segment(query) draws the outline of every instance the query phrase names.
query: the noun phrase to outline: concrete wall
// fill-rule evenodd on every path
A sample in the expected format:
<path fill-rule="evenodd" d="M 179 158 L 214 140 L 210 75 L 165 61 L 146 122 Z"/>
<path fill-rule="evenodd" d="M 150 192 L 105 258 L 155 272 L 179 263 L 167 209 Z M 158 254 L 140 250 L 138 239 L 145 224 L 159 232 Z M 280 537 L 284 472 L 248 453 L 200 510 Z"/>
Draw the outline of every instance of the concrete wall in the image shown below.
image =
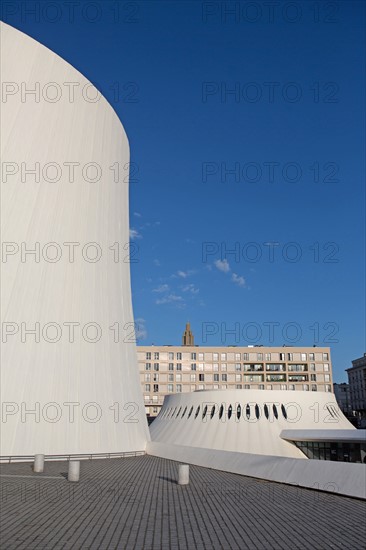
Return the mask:
<path fill-rule="evenodd" d="M 1 24 L 2 78 L 3 83 L 1 140 L 3 169 L 1 188 L 1 230 L 3 245 L 3 260 L 1 266 L 1 315 L 3 334 L 1 354 L 1 374 L 2 422 L 1 455 L 96 453 L 144 450 L 149 437 L 137 367 L 136 347 L 132 337 L 133 321 L 130 286 L 128 194 L 129 144 L 121 123 L 110 105 L 78 71 L 51 51 L 24 34 L 7 25 Z M 25 249 L 36 249 L 36 255 L 26 254 Z M 25 171 L 37 169 L 36 176 Z M 36 90 L 36 95 L 25 91 Z M 26 333 L 33 328 L 35 334 Z"/>

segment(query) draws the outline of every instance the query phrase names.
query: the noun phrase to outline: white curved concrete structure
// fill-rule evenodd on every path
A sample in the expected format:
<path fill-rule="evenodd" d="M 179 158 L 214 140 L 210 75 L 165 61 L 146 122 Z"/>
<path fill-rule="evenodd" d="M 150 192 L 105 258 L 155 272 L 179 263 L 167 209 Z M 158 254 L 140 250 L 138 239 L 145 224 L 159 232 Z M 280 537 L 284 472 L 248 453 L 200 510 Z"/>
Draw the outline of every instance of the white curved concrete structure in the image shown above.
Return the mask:
<path fill-rule="evenodd" d="M 361 463 L 366 451 L 361 451 L 360 463 L 337 462 L 328 460 L 309 460 L 302 450 L 296 446 L 295 441 L 336 442 L 358 443 L 365 442 L 365 431 L 356 430 L 342 414 L 333 394 L 321 392 L 245 390 L 226 391 L 201 391 L 188 394 L 177 394 L 166 397 L 161 411 L 150 427 L 151 441 L 148 445 L 148 453 L 158 456 L 265 479 L 296 484 L 365 498 L 365 465 Z"/>
<path fill-rule="evenodd" d="M 128 191 L 129 144 L 123 127 L 110 105 L 80 73 L 54 53 L 24 34 L 5 24 L 1 24 L 2 95 L 1 112 L 2 177 L 1 188 L 1 231 L 2 243 L 1 298 L 2 339 L 1 354 L 1 456 L 113 453 L 144 450 L 149 436 L 137 368 L 130 289 Z"/>

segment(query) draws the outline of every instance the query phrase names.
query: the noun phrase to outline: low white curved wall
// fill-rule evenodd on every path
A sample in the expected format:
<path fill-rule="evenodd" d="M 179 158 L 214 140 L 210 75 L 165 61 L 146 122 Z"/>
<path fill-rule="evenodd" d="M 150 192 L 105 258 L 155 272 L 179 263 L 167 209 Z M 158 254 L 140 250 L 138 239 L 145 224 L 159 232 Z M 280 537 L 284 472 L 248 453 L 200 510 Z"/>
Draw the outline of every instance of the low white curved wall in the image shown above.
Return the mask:
<path fill-rule="evenodd" d="M 281 431 L 310 430 L 321 433 L 334 432 L 335 437 L 357 431 L 342 414 L 332 393 L 323 393 L 245 390 L 228 391 L 207 391 L 166 396 L 161 412 L 150 426 L 151 440 L 147 447 L 147 453 L 157 456 L 239 474 L 362 498 L 366 498 L 365 489 L 365 464 L 310 460 L 292 443 L 281 438 Z M 220 420 L 220 409 L 223 404 L 224 411 Z"/>
<path fill-rule="evenodd" d="M 128 193 L 129 145 L 122 125 L 113 109 L 88 80 L 61 58 L 28 36 L 5 24 L 0 25 L 2 67 L 1 138 L 2 171 L 1 194 L 1 231 L 3 257 L 1 267 L 1 310 L 2 332 L 1 361 L 1 456 L 48 454 L 108 453 L 144 450 L 149 436 L 137 366 L 136 347 L 132 337 L 133 321 L 130 286 Z M 25 250 L 38 250 L 35 254 L 26 254 Z"/>

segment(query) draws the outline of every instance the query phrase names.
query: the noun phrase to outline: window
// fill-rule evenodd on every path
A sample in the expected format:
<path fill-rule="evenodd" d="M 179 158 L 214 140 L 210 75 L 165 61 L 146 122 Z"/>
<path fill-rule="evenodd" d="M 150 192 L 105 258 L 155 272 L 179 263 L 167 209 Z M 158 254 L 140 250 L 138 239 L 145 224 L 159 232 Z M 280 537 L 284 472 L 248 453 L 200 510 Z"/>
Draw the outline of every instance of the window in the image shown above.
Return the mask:
<path fill-rule="evenodd" d="M 315 354 L 313 353 L 309 353 L 309 359 L 310 361 L 314 361 L 315 359 Z"/>
<path fill-rule="evenodd" d="M 191 417 L 190 416 L 192 415 L 193 410 L 193 406 L 192 405 L 188 414 L 187 419 Z"/>
<path fill-rule="evenodd" d="M 287 355 L 288 357 L 288 361 L 292 361 L 293 359 L 293 354 L 292 353 L 288 353 Z"/>
<path fill-rule="evenodd" d="M 145 384 L 145 390 L 146 392 L 150 392 L 150 384 Z"/>
<path fill-rule="evenodd" d="M 150 373 L 146 373 L 145 376 L 145 380 L 146 382 L 150 382 L 151 380 L 151 375 Z"/>
<path fill-rule="evenodd" d="M 227 381 L 227 374 L 222 374 L 221 377 L 222 382 L 223 381 Z"/>
<path fill-rule="evenodd" d="M 216 382 L 220 381 L 219 380 L 219 374 L 214 374 L 213 376 L 213 380 Z"/>
<path fill-rule="evenodd" d="M 198 406 L 196 410 L 195 417 L 194 418 L 196 419 L 198 415 L 200 410 L 200 406 Z"/>
<path fill-rule="evenodd" d="M 186 406 L 182 414 L 182 419 L 184 417 L 187 410 L 187 406 Z"/>
<path fill-rule="evenodd" d="M 244 389 L 248 390 L 249 388 L 250 390 L 250 385 L 249 384 L 245 384 L 244 387 Z"/>
<path fill-rule="evenodd" d="M 204 408 L 202 415 L 202 419 L 204 419 L 206 416 L 208 407 L 207 404 Z"/>
<path fill-rule="evenodd" d="M 327 361 L 329 358 L 329 357 L 328 353 L 323 353 L 323 360 Z"/>
<path fill-rule="evenodd" d="M 200 371 L 204 371 L 204 365 L 203 363 L 199 363 L 198 366 L 198 370 Z"/>
<path fill-rule="evenodd" d="M 237 409 L 237 419 L 240 419 L 241 413 L 241 408 L 240 404 L 238 404 Z"/>
<path fill-rule="evenodd" d="M 229 405 L 228 412 L 228 419 L 230 419 L 232 415 L 232 405 Z"/>
<path fill-rule="evenodd" d="M 325 372 L 329 372 L 329 365 L 328 363 L 324 363 L 324 370 Z"/>
<path fill-rule="evenodd" d="M 309 391 L 309 385 L 307 384 L 303 384 L 303 390 L 305 391 Z"/>
<path fill-rule="evenodd" d="M 311 391 L 317 391 L 317 385 L 316 384 L 312 384 L 311 387 Z"/>
<path fill-rule="evenodd" d="M 280 353 L 279 355 L 280 361 L 284 361 L 285 359 L 285 353 Z"/>
<path fill-rule="evenodd" d="M 287 390 L 287 385 L 285 384 L 281 384 L 280 387 L 281 390 Z"/>
<path fill-rule="evenodd" d="M 235 381 L 237 382 L 241 382 L 241 374 L 236 374 L 235 377 Z"/>
<path fill-rule="evenodd" d="M 152 399 L 154 401 L 152 402 L 157 402 L 158 400 L 158 396 L 156 396 L 154 395 Z"/>
<path fill-rule="evenodd" d="M 269 418 L 269 412 L 267 404 L 265 404 L 264 407 L 264 413 L 267 419 Z"/>
<path fill-rule="evenodd" d="M 273 389 L 273 385 L 271 384 L 269 385 L 267 385 L 267 390 L 272 390 Z"/>
<path fill-rule="evenodd" d="M 176 380 L 177 382 L 181 382 L 182 378 L 182 375 L 179 373 L 177 373 L 176 376 Z"/>
<path fill-rule="evenodd" d="M 151 352 L 146 352 L 146 360 L 151 360 Z"/>
<path fill-rule="evenodd" d="M 154 352 L 154 360 L 159 360 L 159 352 Z"/>
<path fill-rule="evenodd" d="M 158 384 L 154 384 L 153 387 L 153 392 L 156 393 L 159 391 L 159 387 Z"/>
<path fill-rule="evenodd" d="M 310 369 L 311 371 L 315 371 L 316 370 L 315 365 L 316 364 L 312 363 L 310 365 Z"/>
<path fill-rule="evenodd" d="M 235 370 L 237 371 L 241 371 L 241 364 L 239 363 L 235 363 Z"/>
<path fill-rule="evenodd" d="M 196 363 L 192 363 L 191 365 L 191 369 L 192 371 L 196 371 Z"/>
<path fill-rule="evenodd" d="M 153 413 L 155 413 L 155 415 L 158 411 L 158 407 L 153 407 Z"/>
<path fill-rule="evenodd" d="M 266 353 L 265 355 L 265 359 L 266 361 L 270 361 L 271 359 L 271 353 Z"/>
<path fill-rule="evenodd" d="M 173 384 L 168 384 L 167 389 L 168 387 L 168 392 L 172 393 L 174 391 L 173 388 Z"/>
<path fill-rule="evenodd" d="M 289 384 L 289 390 L 293 390 L 291 391 L 295 390 L 295 385 L 293 384 Z"/>
<path fill-rule="evenodd" d="M 259 390 L 264 390 L 264 385 L 262 384 L 259 385 Z"/>
<path fill-rule="evenodd" d="M 236 387 L 236 389 L 242 389 L 242 385 L 241 384 L 237 384 Z"/>
<path fill-rule="evenodd" d="M 170 382 L 174 382 L 174 374 L 169 374 L 168 377 L 168 381 Z"/>
<path fill-rule="evenodd" d="M 206 375 L 202 374 L 199 374 L 199 381 L 204 381 L 204 376 Z"/>
<path fill-rule="evenodd" d="M 276 419 L 278 419 L 278 413 L 277 408 L 275 404 L 273 404 L 273 412 Z"/>
<path fill-rule="evenodd" d="M 235 361 L 240 361 L 241 359 L 241 354 L 239 353 L 235 353 Z"/>
<path fill-rule="evenodd" d="M 248 403 L 246 406 L 246 415 L 247 419 L 250 419 L 250 406 Z"/>
<path fill-rule="evenodd" d="M 257 360 L 262 361 L 263 359 L 263 353 L 257 353 Z"/>
<path fill-rule="evenodd" d="M 174 360 L 174 354 L 173 352 L 169 352 L 168 357 L 170 361 L 173 360 Z"/>
<path fill-rule="evenodd" d="M 182 407 L 180 407 L 176 415 L 176 419 L 178 417 L 181 411 Z"/>
<path fill-rule="evenodd" d="M 219 386 L 217 385 L 213 385 L 213 390 L 218 390 L 219 388 Z"/>
<path fill-rule="evenodd" d="M 214 363 L 213 366 L 213 371 L 218 371 L 219 369 L 219 367 L 218 363 Z"/>
<path fill-rule="evenodd" d="M 181 371 L 182 369 L 182 365 L 181 363 L 177 363 L 176 365 L 176 369 L 177 371 Z"/>
<path fill-rule="evenodd" d="M 192 352 L 194 353 L 191 353 L 191 360 L 195 361 L 196 359 L 196 352 Z"/>
<path fill-rule="evenodd" d="M 226 361 L 227 357 L 227 354 L 225 353 L 221 353 L 221 361 Z"/>
<path fill-rule="evenodd" d="M 223 403 L 220 407 L 219 412 L 219 419 L 221 419 L 223 415 L 224 410 L 224 406 Z"/>
<path fill-rule="evenodd" d="M 182 360 L 182 353 L 181 352 L 177 352 L 177 360 Z"/>
<path fill-rule="evenodd" d="M 248 361 L 249 359 L 249 354 L 247 353 L 243 353 L 243 359 L 244 361 Z"/>
<path fill-rule="evenodd" d="M 307 361 L 307 354 L 305 353 L 301 353 L 301 361 Z"/>
<path fill-rule="evenodd" d="M 191 374 L 190 377 L 190 381 L 192 382 L 196 382 L 196 374 Z"/>
<path fill-rule="evenodd" d="M 156 382 L 159 380 L 159 375 L 157 374 L 153 374 L 153 381 Z"/>
<path fill-rule="evenodd" d="M 221 366 L 221 371 L 226 371 L 227 369 L 227 365 L 226 363 L 222 363 Z"/>
<path fill-rule="evenodd" d="M 177 384 L 176 387 L 176 391 L 177 393 L 181 393 L 182 391 L 182 386 L 181 384 Z"/>
<path fill-rule="evenodd" d="M 169 368 L 168 366 L 169 371 L 173 371 L 174 369 L 174 364 L 173 363 L 169 363 Z"/>
<path fill-rule="evenodd" d="M 199 361 L 204 361 L 204 353 L 199 353 L 198 355 Z"/>
<path fill-rule="evenodd" d="M 330 376 L 329 374 L 325 374 L 324 377 L 325 382 L 329 382 L 330 380 Z"/>
<path fill-rule="evenodd" d="M 154 363 L 154 369 L 155 371 L 159 371 L 159 363 Z"/>
<path fill-rule="evenodd" d="M 311 382 L 312 381 L 316 381 L 316 374 L 311 374 L 310 377 Z"/>
<path fill-rule="evenodd" d="M 255 415 L 258 420 L 260 416 L 260 410 L 258 404 L 256 404 L 255 407 Z"/>
<path fill-rule="evenodd" d="M 221 385 L 221 389 L 224 390 L 228 389 L 227 388 L 227 385 Z"/>
<path fill-rule="evenodd" d="M 218 361 L 219 359 L 219 354 L 217 353 L 213 353 L 213 361 Z"/>
<path fill-rule="evenodd" d="M 151 370 L 151 363 L 146 363 L 145 366 L 145 370 Z"/>
<path fill-rule="evenodd" d="M 216 409 L 215 405 L 213 405 L 211 410 L 210 417 L 212 419 L 215 413 L 215 409 Z"/>
<path fill-rule="evenodd" d="M 284 418 L 287 419 L 287 413 L 284 405 L 282 403 L 281 406 L 281 410 Z"/>

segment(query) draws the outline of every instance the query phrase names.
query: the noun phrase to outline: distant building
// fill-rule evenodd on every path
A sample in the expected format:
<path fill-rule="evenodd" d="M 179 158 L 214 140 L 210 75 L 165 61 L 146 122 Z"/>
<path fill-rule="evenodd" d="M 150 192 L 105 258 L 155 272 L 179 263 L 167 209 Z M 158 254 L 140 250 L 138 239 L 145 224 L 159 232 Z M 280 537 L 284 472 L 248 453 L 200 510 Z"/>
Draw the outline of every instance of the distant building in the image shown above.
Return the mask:
<path fill-rule="evenodd" d="M 233 390 L 244 389 L 267 390 L 290 390 L 333 392 L 332 379 L 332 367 L 329 347 L 271 347 L 255 346 L 239 347 L 235 346 L 217 347 L 201 347 L 196 345 L 188 322 L 183 335 L 183 346 L 137 346 L 140 380 L 143 392 L 146 413 L 150 416 L 156 416 L 160 411 L 165 395 L 192 392 L 199 390 Z"/>
<path fill-rule="evenodd" d="M 350 389 L 351 405 L 353 410 L 357 413 L 361 421 L 361 425 L 366 424 L 366 353 L 364 353 L 363 357 L 353 360 L 351 368 L 347 369 Z"/>
<path fill-rule="evenodd" d="M 350 388 L 349 384 L 345 383 L 334 383 L 333 386 L 334 393 L 338 404 L 343 413 L 347 416 L 351 415 L 352 413 L 351 399 L 350 392 Z"/>

